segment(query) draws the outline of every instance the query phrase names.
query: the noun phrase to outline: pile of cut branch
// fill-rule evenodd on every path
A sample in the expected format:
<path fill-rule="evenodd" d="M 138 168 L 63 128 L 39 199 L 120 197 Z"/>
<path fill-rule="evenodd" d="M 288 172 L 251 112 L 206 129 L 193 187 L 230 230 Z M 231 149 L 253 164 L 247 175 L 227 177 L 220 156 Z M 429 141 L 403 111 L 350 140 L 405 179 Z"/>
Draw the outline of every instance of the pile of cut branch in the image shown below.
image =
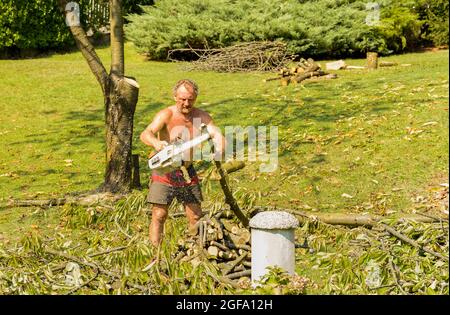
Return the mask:
<path fill-rule="evenodd" d="M 259 71 L 272 71 L 280 69 L 289 62 L 292 61 L 292 57 L 287 53 L 286 44 L 281 42 L 253 42 L 243 43 L 223 48 L 211 49 L 182 49 L 194 53 L 198 56 L 198 60 L 194 61 L 187 66 L 187 70 L 215 71 L 220 72 L 236 72 Z M 180 51 L 179 49 L 169 51 L 168 59 L 171 60 L 171 56 Z"/>
<path fill-rule="evenodd" d="M 201 259 L 207 259 L 221 270 L 223 278 L 219 281 L 231 283 L 229 280 L 251 276 L 251 246 L 250 241 L 251 235 L 249 230 L 243 227 L 242 223 L 238 223 L 231 219 L 235 215 L 229 210 L 225 210 L 211 217 L 205 216 L 192 228 L 189 231 L 190 237 L 186 239 L 180 239 L 178 243 L 178 251 L 175 255 L 175 261 L 189 261 L 195 264 L 200 263 Z"/>

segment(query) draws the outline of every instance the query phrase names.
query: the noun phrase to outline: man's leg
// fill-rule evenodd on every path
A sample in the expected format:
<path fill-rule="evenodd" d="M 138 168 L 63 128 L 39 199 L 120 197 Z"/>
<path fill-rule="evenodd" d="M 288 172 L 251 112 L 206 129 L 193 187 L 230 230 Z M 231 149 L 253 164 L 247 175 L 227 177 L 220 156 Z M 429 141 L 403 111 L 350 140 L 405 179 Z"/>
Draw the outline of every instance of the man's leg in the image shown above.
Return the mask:
<path fill-rule="evenodd" d="M 164 228 L 164 224 L 168 214 L 168 209 L 174 197 L 172 187 L 163 184 L 158 182 L 152 182 L 150 186 L 148 195 L 147 200 L 152 206 L 152 215 L 151 222 L 149 230 L 150 236 L 150 240 L 154 246 L 158 247 L 160 245 Z"/>
<path fill-rule="evenodd" d="M 152 214 L 150 228 L 150 239 L 153 245 L 157 247 L 160 245 L 164 228 L 164 224 L 167 218 L 169 205 L 153 204 L 152 209 Z"/>
<path fill-rule="evenodd" d="M 201 204 L 197 203 L 186 203 L 185 206 L 186 215 L 188 220 L 189 226 L 189 228 L 192 228 L 198 221 L 201 217 L 202 215 Z"/>

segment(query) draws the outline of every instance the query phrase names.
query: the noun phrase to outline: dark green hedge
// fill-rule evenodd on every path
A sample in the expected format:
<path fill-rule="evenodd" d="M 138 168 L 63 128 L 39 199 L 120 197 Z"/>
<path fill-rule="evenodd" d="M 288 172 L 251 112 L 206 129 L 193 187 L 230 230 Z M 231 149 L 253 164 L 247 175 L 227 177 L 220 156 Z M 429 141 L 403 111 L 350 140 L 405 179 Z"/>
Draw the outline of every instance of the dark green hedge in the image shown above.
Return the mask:
<path fill-rule="evenodd" d="M 139 51 L 146 54 L 153 59 L 166 59 L 168 50 L 179 48 L 213 48 L 227 46 L 238 42 L 272 40 L 281 40 L 286 42 L 291 53 L 314 57 L 339 57 L 361 55 L 368 51 L 375 51 L 384 54 L 404 52 L 422 45 L 428 39 L 436 43 L 437 38 L 442 38 L 441 34 L 448 34 L 448 28 L 442 27 L 439 21 L 445 20 L 445 13 L 441 15 L 425 30 L 430 14 L 425 14 L 423 7 L 418 5 L 418 1 L 400 0 L 377 0 L 381 7 L 380 22 L 378 26 L 369 26 L 366 22 L 367 12 L 366 7 L 368 0 L 311 0 L 307 1 L 291 0 L 185 0 L 181 3 L 177 0 L 156 0 L 154 6 L 146 7 L 143 15 L 132 15 L 128 17 L 129 23 L 126 29 L 127 38 L 133 42 Z M 426 7 L 431 12 L 436 12 L 437 8 Z M 441 0 L 435 0 L 433 5 Z M 443 4 L 437 5 L 440 9 Z M 448 11 L 446 17 L 448 22 Z"/>
<path fill-rule="evenodd" d="M 57 5 L 57 0 L 0 0 L 0 51 L 7 49 L 14 50 L 35 49 L 39 50 L 58 49 L 62 49 L 75 45 L 69 30 L 65 23 L 64 18 Z M 123 0 L 123 8 L 125 14 L 140 12 L 140 4 L 148 5 L 153 4 L 153 0 Z M 88 4 L 90 0 L 76 0 L 80 4 L 81 12 L 81 19 L 84 24 L 92 24 L 95 29 L 99 26 L 94 21 L 90 22 L 85 20 L 85 8 Z"/>
<path fill-rule="evenodd" d="M 50 49 L 68 46 L 73 44 L 73 40 L 69 31 L 65 24 L 64 18 L 56 5 L 56 1 L 46 0 L 0 0 L 0 49 L 5 48 L 30 49 Z"/>

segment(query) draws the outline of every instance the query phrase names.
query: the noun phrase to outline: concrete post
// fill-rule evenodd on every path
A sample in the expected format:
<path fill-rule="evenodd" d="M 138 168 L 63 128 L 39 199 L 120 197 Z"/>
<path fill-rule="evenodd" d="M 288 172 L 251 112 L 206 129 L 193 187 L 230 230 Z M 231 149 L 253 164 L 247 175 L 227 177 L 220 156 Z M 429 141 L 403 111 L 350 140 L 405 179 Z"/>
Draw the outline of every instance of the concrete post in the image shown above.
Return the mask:
<path fill-rule="evenodd" d="M 251 234 L 252 261 L 251 274 L 253 284 L 266 274 L 268 266 L 276 266 L 280 267 L 286 271 L 291 275 L 295 274 L 295 228 L 299 226 L 299 221 L 292 215 L 286 212 L 280 211 L 266 211 L 257 214 L 250 220 Z"/>

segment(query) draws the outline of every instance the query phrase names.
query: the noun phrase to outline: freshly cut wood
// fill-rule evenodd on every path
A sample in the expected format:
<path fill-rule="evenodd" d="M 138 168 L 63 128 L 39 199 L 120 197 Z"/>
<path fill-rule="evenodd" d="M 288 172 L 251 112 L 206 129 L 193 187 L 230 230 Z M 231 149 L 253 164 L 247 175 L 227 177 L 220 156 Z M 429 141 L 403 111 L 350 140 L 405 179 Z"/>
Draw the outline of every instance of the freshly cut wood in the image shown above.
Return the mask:
<path fill-rule="evenodd" d="M 241 264 L 241 265 L 236 266 L 233 271 L 238 272 L 244 271 L 248 268 L 245 268 L 245 266 Z"/>
<path fill-rule="evenodd" d="M 224 245 L 215 241 L 211 241 L 210 244 L 213 246 L 215 246 L 219 248 L 224 251 L 228 251 L 229 250 L 228 247 L 227 247 Z"/>
<path fill-rule="evenodd" d="M 223 239 L 223 231 L 221 223 L 219 222 L 217 218 L 213 217 L 211 220 L 213 224 L 217 231 L 217 237 L 219 240 Z"/>
<path fill-rule="evenodd" d="M 206 236 L 206 240 L 204 241 L 208 242 L 215 241 L 219 240 L 217 231 L 214 230 L 213 233 L 207 233 Z"/>
<path fill-rule="evenodd" d="M 226 277 L 230 279 L 234 279 L 244 277 L 251 276 L 251 270 L 245 270 L 247 271 L 238 272 L 230 274 L 229 273 Z"/>
<path fill-rule="evenodd" d="M 232 263 L 231 261 L 230 267 L 224 270 L 223 271 L 223 275 L 226 275 L 232 271 L 234 267 L 235 267 L 239 264 L 244 260 L 248 253 L 246 252 L 241 255 L 235 260 Z"/>
<path fill-rule="evenodd" d="M 263 81 L 266 82 L 274 80 L 280 79 L 281 85 L 286 86 L 291 83 L 296 84 L 302 81 L 307 78 L 315 76 L 321 76 L 329 74 L 321 70 L 321 65 L 317 63 L 311 58 L 307 60 L 301 58 L 297 65 L 288 69 L 283 67 L 279 72 L 279 76 L 276 78 L 270 78 Z M 334 78 L 333 76 L 329 78 Z"/>
<path fill-rule="evenodd" d="M 349 70 L 354 69 L 364 69 L 367 67 L 361 66 L 354 66 L 348 65 L 345 69 Z"/>
<path fill-rule="evenodd" d="M 237 249 L 238 247 L 236 246 L 245 245 L 247 243 L 246 240 L 246 238 L 239 235 L 236 235 L 231 233 L 227 233 L 226 236 L 233 242 Z"/>
<path fill-rule="evenodd" d="M 242 228 L 239 230 L 239 234 L 243 239 L 244 237 L 245 243 L 249 243 L 251 238 L 251 234 L 250 231 L 244 228 Z"/>
<path fill-rule="evenodd" d="M 218 257 L 230 260 L 236 258 L 236 255 L 231 252 L 221 251 L 219 251 L 218 256 Z"/>
<path fill-rule="evenodd" d="M 236 224 L 229 221 L 224 220 L 223 222 L 222 220 L 223 227 L 224 225 L 225 230 L 231 233 L 233 233 L 233 229 L 238 229 L 237 225 Z"/>
<path fill-rule="evenodd" d="M 320 76 L 329 74 L 321 70 L 317 70 L 319 71 L 307 72 L 303 73 L 291 78 L 292 81 L 296 83 L 299 83 L 304 80 L 310 78 L 314 76 Z"/>
<path fill-rule="evenodd" d="M 330 62 L 325 64 L 326 68 L 326 70 L 337 70 L 346 68 L 347 65 L 346 65 L 345 61 L 341 60 L 337 60 L 339 61 Z"/>
<path fill-rule="evenodd" d="M 322 80 L 337 79 L 338 77 L 338 75 L 334 73 L 330 73 L 332 74 L 325 74 L 327 75 L 313 77 L 307 80 Z"/>
<path fill-rule="evenodd" d="M 380 67 L 385 67 L 396 66 L 399 64 L 396 62 L 380 61 L 379 66 Z"/>
<path fill-rule="evenodd" d="M 217 257 L 219 253 L 219 248 L 215 246 L 209 246 L 207 250 L 208 254 L 209 255 L 215 257 Z"/>

